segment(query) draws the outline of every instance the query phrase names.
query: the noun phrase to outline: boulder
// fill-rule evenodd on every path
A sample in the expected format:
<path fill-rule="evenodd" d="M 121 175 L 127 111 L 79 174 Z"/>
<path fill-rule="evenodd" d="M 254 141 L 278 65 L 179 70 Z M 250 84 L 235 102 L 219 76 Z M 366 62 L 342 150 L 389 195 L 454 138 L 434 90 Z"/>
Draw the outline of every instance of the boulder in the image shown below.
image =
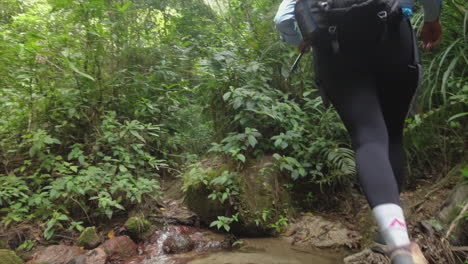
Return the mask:
<path fill-rule="evenodd" d="M 451 194 L 443 204 L 439 214 L 438 213 L 438 218 L 442 223 L 446 224 L 450 224 L 458 214 L 461 210 L 460 206 L 461 206 L 468 201 L 468 184 L 463 184 L 456 187 Z"/>
<path fill-rule="evenodd" d="M 224 216 L 226 212 L 226 206 L 222 204 L 217 200 L 212 200 L 207 197 L 213 192 L 207 188 L 206 182 L 207 183 L 228 169 L 213 162 L 213 164 L 209 163 L 212 167 L 203 164 L 201 168 L 192 169 L 198 174 L 202 174 L 197 176 L 197 180 L 191 180 L 191 171 L 184 174 L 184 186 L 186 186 L 184 202 L 187 205 L 188 209 L 192 211 L 199 216 L 201 222 L 207 225 L 216 220 L 218 216 Z"/>
<path fill-rule="evenodd" d="M 82 247 L 86 249 L 90 249 L 94 248 L 99 245 L 100 241 L 101 242 L 100 238 L 97 233 L 95 227 L 88 227 L 84 229 L 84 230 L 78 238 L 76 242 L 76 245 Z"/>
<path fill-rule="evenodd" d="M 10 248 L 7 242 L 3 240 L 0 240 L 0 249 L 10 249 Z"/>
<path fill-rule="evenodd" d="M 130 233 L 131 236 L 137 239 L 141 239 L 145 237 L 149 234 L 150 224 L 144 217 L 136 216 L 129 218 L 124 225 L 126 230 Z"/>
<path fill-rule="evenodd" d="M 127 236 L 117 236 L 119 237 L 114 237 L 108 240 L 102 244 L 99 248 L 103 249 L 106 254 L 110 256 L 114 256 L 127 257 L 137 254 L 137 245 Z"/>
<path fill-rule="evenodd" d="M 294 210 L 292 206 L 292 200 L 289 193 L 283 186 L 291 181 L 290 177 L 283 175 L 276 165 L 276 160 L 271 156 L 266 156 L 246 167 L 240 174 L 241 178 L 239 200 L 241 203 L 235 206 L 238 208 L 240 225 L 239 232 L 243 234 L 252 235 L 259 235 L 267 233 L 275 233 L 271 226 L 276 225 L 280 215 L 286 219 L 292 218 L 294 214 Z M 236 224 L 232 227 L 236 230 Z M 286 226 L 278 226 L 283 229 Z"/>
<path fill-rule="evenodd" d="M 194 243 L 191 238 L 187 235 L 174 233 L 172 233 L 168 235 L 168 237 L 163 241 L 162 248 L 164 253 L 169 254 L 176 254 L 191 251 L 194 247 Z"/>
<path fill-rule="evenodd" d="M 76 246 L 54 245 L 43 249 L 39 251 L 34 254 L 32 260 L 27 263 L 30 264 L 41 264 L 45 263 L 50 264 L 65 264 L 77 257 L 86 253 L 86 251 Z"/>
<path fill-rule="evenodd" d="M 108 258 L 107 254 L 105 253 L 103 249 L 99 248 L 92 250 L 87 253 L 83 255 L 81 255 L 75 258 L 66 264 L 105 264 Z"/>
<path fill-rule="evenodd" d="M 3 264 L 22 264 L 24 263 L 22 259 L 18 257 L 14 251 L 5 249 L 0 249 L 0 263 Z"/>
<path fill-rule="evenodd" d="M 468 202 L 468 184 L 461 184 L 454 188 L 451 194 L 444 203 L 441 210 L 437 217 L 440 222 L 444 227 L 446 229 L 450 228 L 450 226 L 454 220 L 458 217 L 462 209 Z M 468 220 L 462 216 L 455 225 L 455 229 L 450 233 L 452 234 L 450 238 L 452 243 L 455 245 L 463 246 L 468 244 Z"/>
<path fill-rule="evenodd" d="M 212 192 L 207 185 L 211 180 L 219 176 L 224 172 L 229 170 L 228 164 L 220 164 L 219 158 L 216 162 L 204 162 L 199 170 L 195 180 L 186 175 L 184 177 L 184 186 L 187 186 L 186 191 L 185 202 L 190 210 L 199 216 L 201 222 L 207 225 L 218 219 L 218 216 L 227 216 L 238 213 L 239 222 L 233 222 L 231 225 L 231 231 L 235 233 L 240 233 L 246 235 L 258 235 L 273 232 L 272 225 L 278 221 L 280 214 L 285 218 L 290 218 L 294 212 L 290 195 L 283 187 L 291 179 L 283 176 L 275 164 L 276 160 L 271 156 L 267 156 L 257 161 L 254 161 L 248 165 L 241 171 L 236 172 L 238 175 L 236 179 L 238 186 L 239 194 L 232 199 L 228 199 L 222 204 L 220 201 L 207 198 Z"/>
<path fill-rule="evenodd" d="M 361 237 L 358 233 L 350 230 L 340 223 L 331 221 L 319 216 L 311 216 L 305 215 L 297 219 L 296 223 L 290 224 L 286 233 L 289 235 L 285 238 L 293 245 L 308 248 L 337 248 L 341 247 L 354 248 L 356 247 Z"/>
<path fill-rule="evenodd" d="M 199 226 L 199 217 L 185 206 L 184 205 L 182 199 L 178 200 L 168 200 L 164 201 L 165 207 L 162 211 L 162 216 L 164 223 L 174 225 L 178 225 Z"/>

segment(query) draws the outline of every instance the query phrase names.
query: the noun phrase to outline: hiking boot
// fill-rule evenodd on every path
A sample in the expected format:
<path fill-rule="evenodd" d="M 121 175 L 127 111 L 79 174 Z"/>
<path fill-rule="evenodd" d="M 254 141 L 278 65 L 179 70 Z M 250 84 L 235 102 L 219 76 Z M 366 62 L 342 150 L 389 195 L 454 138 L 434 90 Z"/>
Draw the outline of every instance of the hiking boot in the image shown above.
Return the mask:
<path fill-rule="evenodd" d="M 428 264 L 428 262 L 421 251 L 419 247 L 416 243 L 412 242 L 410 245 L 396 248 L 392 250 L 388 254 L 391 260 L 391 264 Z"/>
<path fill-rule="evenodd" d="M 374 242 L 382 245 L 386 245 L 386 243 L 381 233 L 377 230 L 375 230 L 373 234 L 373 240 Z"/>

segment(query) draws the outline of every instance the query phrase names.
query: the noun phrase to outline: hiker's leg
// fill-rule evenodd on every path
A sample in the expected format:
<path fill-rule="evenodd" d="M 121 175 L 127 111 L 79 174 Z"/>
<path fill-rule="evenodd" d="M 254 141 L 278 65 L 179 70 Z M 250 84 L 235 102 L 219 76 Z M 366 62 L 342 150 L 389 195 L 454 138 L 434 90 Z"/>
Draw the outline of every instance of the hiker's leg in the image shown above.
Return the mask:
<path fill-rule="evenodd" d="M 356 161 L 358 174 L 361 186 L 371 207 L 385 241 L 391 248 L 408 245 L 409 241 L 403 211 L 400 206 L 399 189 L 389 158 L 389 144 L 387 128 L 381 106 L 378 93 L 374 74 L 364 63 L 360 65 L 355 61 L 366 61 L 358 57 L 352 62 L 323 50 L 322 54 L 319 49 L 316 55 L 318 70 L 322 86 L 328 98 L 337 110 L 351 136 L 353 147 L 356 153 Z"/>
<path fill-rule="evenodd" d="M 390 163 L 388 151 L 388 138 L 386 126 L 380 104 L 374 76 L 368 68 L 368 55 L 364 54 L 360 57 L 352 58 L 338 54 L 334 54 L 330 47 L 322 47 L 314 49 L 314 57 L 321 86 L 327 98 L 334 106 L 346 127 L 351 137 L 353 148 L 356 154 L 356 164 L 360 184 L 372 209 L 376 205 L 388 203 L 400 205 L 398 186 Z"/>
<path fill-rule="evenodd" d="M 405 158 L 403 146 L 403 132 L 405 119 L 408 112 L 414 95 L 418 85 L 419 76 L 417 48 L 415 42 L 412 29 L 408 20 L 403 20 L 390 34 L 389 40 L 381 51 L 384 57 L 379 60 L 382 64 L 375 67 L 378 71 L 375 73 L 378 90 L 379 99 L 387 128 L 389 139 L 389 157 L 400 191 L 404 181 L 405 167 Z"/>

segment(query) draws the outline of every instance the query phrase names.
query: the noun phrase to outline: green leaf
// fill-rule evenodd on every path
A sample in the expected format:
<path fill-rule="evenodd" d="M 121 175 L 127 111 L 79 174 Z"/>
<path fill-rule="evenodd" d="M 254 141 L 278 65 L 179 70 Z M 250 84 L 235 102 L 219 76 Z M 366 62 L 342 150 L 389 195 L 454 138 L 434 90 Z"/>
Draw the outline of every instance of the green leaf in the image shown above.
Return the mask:
<path fill-rule="evenodd" d="M 462 112 L 464 113 L 459 113 L 450 117 L 448 120 L 448 122 L 450 122 L 461 117 L 468 115 L 468 112 Z"/>
<path fill-rule="evenodd" d="M 251 147 L 254 147 L 257 143 L 258 142 L 254 136 L 250 135 L 248 137 L 248 141 Z"/>
<path fill-rule="evenodd" d="M 245 162 L 246 161 L 246 157 L 242 154 L 237 154 L 236 157 L 237 159 L 243 162 Z"/>
<path fill-rule="evenodd" d="M 223 95 L 223 100 L 226 101 L 230 98 L 231 94 L 231 92 L 228 92 Z"/>
<path fill-rule="evenodd" d="M 74 64 L 70 62 L 69 63 L 69 67 L 75 72 L 84 77 L 93 81 L 95 81 L 95 79 L 91 76 L 78 70 Z"/>
<path fill-rule="evenodd" d="M 145 139 L 136 131 L 134 130 L 130 130 L 130 133 L 136 137 L 143 142 L 146 143 Z"/>
<path fill-rule="evenodd" d="M 119 170 L 124 173 L 125 172 L 129 171 L 128 170 L 124 165 L 120 164 L 119 166 Z"/>
<path fill-rule="evenodd" d="M 120 7 L 118 7 L 118 10 L 121 12 L 123 12 L 127 10 L 132 4 L 132 2 L 128 1 L 126 2 Z"/>

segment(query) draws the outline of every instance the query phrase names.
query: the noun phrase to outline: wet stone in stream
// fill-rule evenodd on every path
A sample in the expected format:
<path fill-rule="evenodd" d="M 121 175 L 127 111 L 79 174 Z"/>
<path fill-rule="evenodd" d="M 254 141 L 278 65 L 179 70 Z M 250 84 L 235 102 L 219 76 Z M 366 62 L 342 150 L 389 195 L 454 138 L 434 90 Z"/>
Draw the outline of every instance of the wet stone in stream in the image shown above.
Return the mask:
<path fill-rule="evenodd" d="M 164 241 L 162 246 L 163 250 L 164 253 L 169 254 L 178 253 L 182 253 L 187 252 L 193 249 L 194 245 L 193 241 L 191 239 L 188 235 L 180 234 L 171 234 L 173 235 L 168 235 L 166 239 Z"/>
<path fill-rule="evenodd" d="M 124 264 L 184 264 L 194 259 L 203 255 L 209 251 L 218 250 L 222 249 L 224 244 L 223 241 L 224 237 L 207 231 L 202 231 L 196 228 L 187 226 L 170 226 L 163 230 L 159 230 L 154 232 L 149 239 L 139 246 L 139 251 L 141 254 L 127 260 Z"/>

